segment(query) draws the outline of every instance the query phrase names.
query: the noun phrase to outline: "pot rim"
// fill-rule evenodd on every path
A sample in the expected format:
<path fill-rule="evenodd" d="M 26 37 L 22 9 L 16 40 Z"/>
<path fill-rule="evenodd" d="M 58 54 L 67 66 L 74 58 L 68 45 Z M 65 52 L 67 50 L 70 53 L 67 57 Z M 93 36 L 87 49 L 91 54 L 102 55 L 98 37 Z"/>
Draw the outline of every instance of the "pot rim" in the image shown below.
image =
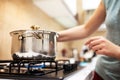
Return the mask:
<path fill-rule="evenodd" d="M 32 32 L 40 32 L 46 34 L 54 33 L 55 35 L 59 35 L 57 32 L 48 30 L 13 30 L 15 31 L 11 31 L 10 33 L 11 37 L 12 35 L 23 34 L 24 34 Z"/>

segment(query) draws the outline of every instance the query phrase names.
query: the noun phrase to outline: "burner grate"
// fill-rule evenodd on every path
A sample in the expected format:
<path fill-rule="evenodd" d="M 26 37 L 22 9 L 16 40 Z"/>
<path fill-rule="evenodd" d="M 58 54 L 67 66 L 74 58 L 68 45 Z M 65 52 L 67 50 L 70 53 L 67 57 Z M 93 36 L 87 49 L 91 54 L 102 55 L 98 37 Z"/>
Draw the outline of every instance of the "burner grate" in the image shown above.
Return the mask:
<path fill-rule="evenodd" d="M 0 61 L 0 63 L 2 63 L 6 64 L 7 62 L 7 65 L 1 68 L 0 69 L 0 70 L 4 70 L 2 71 L 0 71 L 0 74 L 4 74 L 3 73 L 7 74 L 11 74 L 22 75 L 22 74 L 27 75 L 39 75 L 40 76 L 54 72 L 55 72 L 56 76 L 58 71 L 63 69 L 63 65 L 58 65 L 58 62 L 60 61 L 48 61 L 42 60 L 44 61 L 40 60 L 26 60 L 20 61 L 16 60 L 18 61 L 12 60 L 2 60 L 4 61 Z"/>
<path fill-rule="evenodd" d="M 31 80 L 34 79 L 39 80 L 43 79 L 41 80 L 62 80 L 66 77 L 72 75 L 74 72 L 75 71 L 78 69 L 79 69 L 81 68 L 77 68 L 78 63 L 72 64 L 71 65 L 69 60 L 66 60 L 62 61 L 64 60 L 53 61 L 49 61 L 35 60 L 37 61 L 33 60 L 24 60 L 20 61 L 16 60 L 18 61 L 12 60 L 0 60 L 0 80 L 1 78 L 3 79 L 24 80 L 29 80 L 27 79 Z"/>

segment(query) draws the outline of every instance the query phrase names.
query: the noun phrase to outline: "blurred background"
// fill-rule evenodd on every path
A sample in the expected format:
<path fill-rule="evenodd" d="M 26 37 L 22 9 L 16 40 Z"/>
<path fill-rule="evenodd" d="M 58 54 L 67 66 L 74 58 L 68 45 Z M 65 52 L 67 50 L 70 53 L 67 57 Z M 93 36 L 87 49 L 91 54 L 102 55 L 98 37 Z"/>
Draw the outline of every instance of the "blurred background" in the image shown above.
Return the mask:
<path fill-rule="evenodd" d="M 97 7 L 98 7 L 100 0 L 0 0 L 0 46 L 0 59 L 11 59 L 11 37 L 9 33 L 12 31 L 17 30 L 29 30 L 31 25 L 36 25 L 40 26 L 40 29 L 45 30 L 49 30 L 58 32 L 63 30 L 71 28 L 79 25 L 83 25 L 90 17 Z M 74 49 L 77 51 L 79 58 L 84 44 L 87 38 L 85 38 L 85 39 L 73 41 L 65 42 L 58 42 L 57 45 L 57 52 L 58 56 L 65 56 L 70 57 L 73 55 L 73 51 Z M 105 27 L 103 23 L 100 28 L 93 34 L 89 37 L 94 36 L 103 35 L 104 37 L 105 31 Z M 62 54 L 63 52 L 64 54 L 64 55 Z"/>

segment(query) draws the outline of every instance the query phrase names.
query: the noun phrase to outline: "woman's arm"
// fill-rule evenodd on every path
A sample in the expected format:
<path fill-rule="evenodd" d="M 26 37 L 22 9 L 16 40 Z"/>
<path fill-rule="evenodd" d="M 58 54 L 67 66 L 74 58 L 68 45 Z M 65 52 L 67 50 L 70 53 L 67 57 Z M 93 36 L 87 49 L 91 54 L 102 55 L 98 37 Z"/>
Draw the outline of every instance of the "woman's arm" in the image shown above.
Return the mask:
<path fill-rule="evenodd" d="M 59 32 L 59 36 L 58 40 L 59 42 L 62 41 L 75 40 L 84 38 L 88 36 L 94 32 L 96 30 L 97 30 L 100 25 L 104 22 L 106 14 L 106 11 L 103 3 L 102 0 L 100 4 L 94 13 L 88 21 L 88 22 L 81 26 L 79 26 L 66 30 Z"/>

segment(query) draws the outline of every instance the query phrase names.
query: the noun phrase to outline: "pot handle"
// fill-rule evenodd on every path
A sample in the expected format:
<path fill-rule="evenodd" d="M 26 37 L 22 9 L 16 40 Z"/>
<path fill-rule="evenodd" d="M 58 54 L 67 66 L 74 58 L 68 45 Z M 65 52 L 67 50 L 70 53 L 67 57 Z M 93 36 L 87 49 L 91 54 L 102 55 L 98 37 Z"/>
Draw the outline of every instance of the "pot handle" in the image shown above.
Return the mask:
<path fill-rule="evenodd" d="M 59 33 L 56 33 L 56 37 L 58 38 L 60 36 Z"/>
<path fill-rule="evenodd" d="M 58 41 L 59 36 L 60 36 L 58 32 L 56 34 L 56 40 Z"/>

